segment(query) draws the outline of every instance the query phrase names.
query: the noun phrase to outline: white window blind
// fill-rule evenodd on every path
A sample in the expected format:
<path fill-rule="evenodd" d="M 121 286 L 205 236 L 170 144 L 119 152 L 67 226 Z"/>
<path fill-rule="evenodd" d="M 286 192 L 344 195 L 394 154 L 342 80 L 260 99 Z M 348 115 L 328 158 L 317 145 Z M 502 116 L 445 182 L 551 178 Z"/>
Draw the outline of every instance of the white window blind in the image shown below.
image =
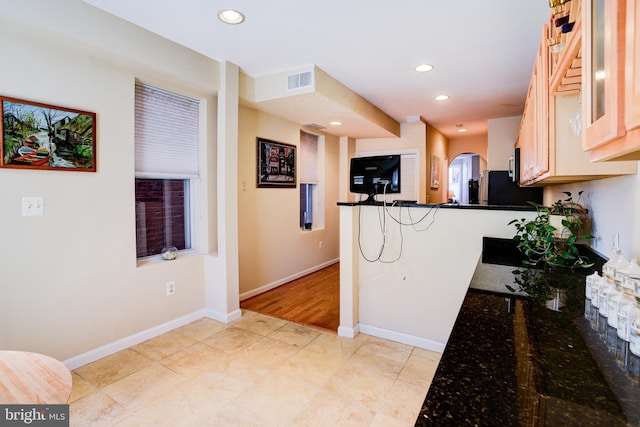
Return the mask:
<path fill-rule="evenodd" d="M 199 101 L 137 82 L 135 88 L 135 162 L 136 172 L 191 175 L 198 175 L 198 161 Z"/>
<path fill-rule="evenodd" d="M 300 134 L 300 156 L 298 172 L 300 183 L 319 183 L 318 162 L 318 136 L 301 131 Z"/>

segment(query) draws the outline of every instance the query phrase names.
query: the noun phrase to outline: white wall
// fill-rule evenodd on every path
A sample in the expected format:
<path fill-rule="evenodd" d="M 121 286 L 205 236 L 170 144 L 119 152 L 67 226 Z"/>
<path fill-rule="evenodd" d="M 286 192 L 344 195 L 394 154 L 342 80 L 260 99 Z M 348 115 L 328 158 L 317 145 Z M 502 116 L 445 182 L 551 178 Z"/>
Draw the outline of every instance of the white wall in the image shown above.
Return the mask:
<path fill-rule="evenodd" d="M 509 157 L 513 155 L 514 146 L 517 139 L 521 120 L 521 115 L 514 117 L 510 117 L 488 120 L 488 137 L 487 160 L 487 168 L 490 170 L 507 170 L 508 166 Z"/>
<path fill-rule="evenodd" d="M 580 203 L 589 208 L 593 226 L 592 233 L 597 238 L 590 242 L 593 248 L 606 257 L 610 257 L 612 248 L 615 242 L 614 235 L 618 235 L 619 246 L 627 259 L 640 259 L 640 175 L 634 175 L 565 185 L 545 187 L 544 201 L 548 206 L 557 200 L 567 198 L 563 191 L 570 191 L 575 198 L 579 191 L 584 191 Z"/>
<path fill-rule="evenodd" d="M 0 19 L 0 95 L 95 112 L 97 116 L 97 173 L 57 171 L 0 169 L 0 223 L 2 227 L 0 250 L 0 294 L 0 349 L 25 350 L 45 353 L 60 359 L 67 359 L 135 334 L 197 313 L 205 307 L 203 257 L 197 253 L 169 262 L 155 261 L 138 267 L 135 250 L 134 170 L 134 83 L 136 76 L 158 83 L 171 82 L 172 87 L 207 100 L 215 117 L 218 79 L 218 63 L 103 13 L 78 0 L 26 0 L 1 6 Z M 199 241 L 200 254 L 209 251 L 210 242 L 216 242 L 216 226 L 209 205 L 207 175 L 215 182 L 216 171 L 205 160 L 204 165 L 197 229 L 205 234 Z M 44 217 L 21 217 L 21 200 L 24 195 L 44 197 Z M 203 157 L 208 158 L 207 148 L 216 150 L 216 129 L 209 129 L 201 148 Z M 165 282 L 176 280 L 177 292 L 172 298 L 165 295 Z"/>
<path fill-rule="evenodd" d="M 513 219 L 534 216 L 536 212 L 507 211 L 500 210 L 411 208 L 411 217 L 406 208 L 389 208 L 389 213 L 397 219 L 402 211 L 402 222 L 406 224 L 423 219 L 414 226 L 403 226 L 401 236 L 399 224 L 387 217 L 386 236 L 383 253 L 379 261 L 375 261 L 382 247 L 383 236 L 379 220 L 384 214 L 382 207 L 368 206 L 344 206 L 342 218 L 347 223 L 351 217 L 352 224 L 341 228 L 341 244 L 344 249 L 341 258 L 341 298 L 344 294 L 354 318 L 341 317 L 340 333 L 358 329 L 362 332 L 442 352 L 447 341 L 481 255 L 483 236 L 511 238 L 516 230 L 507 224 Z M 354 294 L 355 306 L 349 301 Z"/>

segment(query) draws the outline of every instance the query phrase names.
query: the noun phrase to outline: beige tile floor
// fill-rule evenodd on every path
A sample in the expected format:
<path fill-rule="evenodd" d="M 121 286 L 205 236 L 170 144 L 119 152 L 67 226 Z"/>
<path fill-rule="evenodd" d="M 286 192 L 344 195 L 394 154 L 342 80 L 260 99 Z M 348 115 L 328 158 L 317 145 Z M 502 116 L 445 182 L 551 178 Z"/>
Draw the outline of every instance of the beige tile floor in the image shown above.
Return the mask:
<path fill-rule="evenodd" d="M 413 426 L 440 358 L 438 353 L 361 334 L 353 340 L 245 310 L 242 318 L 228 325 L 205 318 L 72 371 L 74 384 L 70 400 L 70 426 L 104 426 L 337 426 Z"/>

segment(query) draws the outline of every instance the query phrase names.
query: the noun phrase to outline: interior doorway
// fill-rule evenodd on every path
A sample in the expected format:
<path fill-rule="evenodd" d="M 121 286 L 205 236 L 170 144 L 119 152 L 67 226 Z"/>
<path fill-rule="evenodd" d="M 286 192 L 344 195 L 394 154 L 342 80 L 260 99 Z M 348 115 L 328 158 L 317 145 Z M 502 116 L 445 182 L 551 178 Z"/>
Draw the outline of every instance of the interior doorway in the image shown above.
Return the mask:
<path fill-rule="evenodd" d="M 475 204 L 479 203 L 479 188 L 481 172 L 481 159 L 479 155 L 474 153 L 465 153 L 457 156 L 449 163 L 448 174 L 448 200 L 450 203 L 471 204 Z"/>

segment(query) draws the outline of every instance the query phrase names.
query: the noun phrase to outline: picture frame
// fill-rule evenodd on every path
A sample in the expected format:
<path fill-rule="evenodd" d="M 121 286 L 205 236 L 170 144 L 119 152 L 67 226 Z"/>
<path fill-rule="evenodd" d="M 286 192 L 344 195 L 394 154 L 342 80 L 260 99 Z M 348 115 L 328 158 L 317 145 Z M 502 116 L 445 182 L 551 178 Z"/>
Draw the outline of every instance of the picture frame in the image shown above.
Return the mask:
<path fill-rule="evenodd" d="M 431 172 L 430 187 L 433 189 L 438 189 L 440 185 L 441 165 L 440 158 L 435 155 L 431 155 Z"/>
<path fill-rule="evenodd" d="M 296 146 L 258 137 L 256 138 L 257 144 L 257 187 L 262 188 L 296 188 Z"/>
<path fill-rule="evenodd" d="M 0 145 L 0 167 L 5 168 L 96 172 L 96 113 L 13 98 L 0 96 L 0 111 L 2 115 L 0 126 L 0 134 L 2 138 Z"/>

